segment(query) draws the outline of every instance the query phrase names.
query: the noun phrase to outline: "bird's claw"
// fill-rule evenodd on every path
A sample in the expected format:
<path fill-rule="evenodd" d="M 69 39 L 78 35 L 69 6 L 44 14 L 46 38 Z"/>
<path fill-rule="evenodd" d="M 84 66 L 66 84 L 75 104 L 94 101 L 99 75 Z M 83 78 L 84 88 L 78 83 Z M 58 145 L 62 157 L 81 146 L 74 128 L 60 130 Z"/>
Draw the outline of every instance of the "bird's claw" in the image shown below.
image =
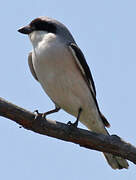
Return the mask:
<path fill-rule="evenodd" d="M 78 122 L 76 120 L 73 124 L 71 121 L 68 121 L 67 125 L 69 125 L 71 127 L 77 128 L 78 124 Z"/>
<path fill-rule="evenodd" d="M 40 113 L 38 112 L 40 111 L 36 110 L 33 112 L 36 113 L 35 118 L 36 119 L 39 117 L 45 118 L 46 119 L 45 113 Z"/>

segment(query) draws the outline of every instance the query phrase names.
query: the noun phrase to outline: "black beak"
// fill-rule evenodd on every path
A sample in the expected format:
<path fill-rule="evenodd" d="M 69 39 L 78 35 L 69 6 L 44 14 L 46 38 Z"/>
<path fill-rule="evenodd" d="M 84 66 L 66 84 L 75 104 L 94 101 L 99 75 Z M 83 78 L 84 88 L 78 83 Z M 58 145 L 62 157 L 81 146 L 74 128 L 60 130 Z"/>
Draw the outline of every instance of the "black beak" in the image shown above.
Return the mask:
<path fill-rule="evenodd" d="M 23 27 L 18 30 L 18 32 L 22 33 L 23 34 L 30 34 L 33 30 L 29 25 L 24 27 Z"/>

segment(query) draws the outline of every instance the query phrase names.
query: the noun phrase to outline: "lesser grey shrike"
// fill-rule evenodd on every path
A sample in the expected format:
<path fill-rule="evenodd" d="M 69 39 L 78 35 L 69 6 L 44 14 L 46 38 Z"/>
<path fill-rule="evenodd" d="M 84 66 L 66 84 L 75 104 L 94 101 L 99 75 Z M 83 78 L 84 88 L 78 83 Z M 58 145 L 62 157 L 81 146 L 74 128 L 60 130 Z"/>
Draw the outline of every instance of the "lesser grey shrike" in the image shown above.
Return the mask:
<path fill-rule="evenodd" d="M 73 125 L 77 126 L 79 120 L 90 130 L 97 133 L 101 133 L 106 135 L 110 135 L 109 134 L 105 127 L 110 126 L 109 123 L 103 115 L 100 110 L 96 98 L 96 91 L 93 79 L 91 73 L 84 56 L 82 52 L 76 43 L 73 37 L 67 28 L 61 23 L 54 19 L 47 17 L 40 17 L 35 19 L 28 25 L 19 29 L 18 32 L 28 35 L 32 44 L 33 48 L 32 52 L 29 53 L 28 59 L 28 63 L 32 74 L 36 80 L 40 83 L 44 90 L 51 99 L 55 104 L 56 108 L 43 114 L 45 115 L 57 112 L 61 108 L 70 114 L 77 118 Z M 108 163 L 113 169 L 117 169 L 128 168 L 128 164 L 126 160 L 122 158 L 108 153 L 104 153 Z"/>

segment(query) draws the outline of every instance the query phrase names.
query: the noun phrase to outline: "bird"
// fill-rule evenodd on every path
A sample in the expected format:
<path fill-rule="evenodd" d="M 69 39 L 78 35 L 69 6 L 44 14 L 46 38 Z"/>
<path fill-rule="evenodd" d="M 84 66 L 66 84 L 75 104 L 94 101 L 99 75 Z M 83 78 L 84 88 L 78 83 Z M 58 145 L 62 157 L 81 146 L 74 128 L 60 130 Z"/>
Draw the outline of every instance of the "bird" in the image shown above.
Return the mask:
<path fill-rule="evenodd" d="M 96 133 L 100 133 L 105 135 L 109 135 L 109 134 L 106 128 L 110 126 L 109 122 L 107 120 L 101 112 L 96 98 L 96 90 L 94 82 L 91 71 L 86 61 L 84 54 L 78 46 L 72 35 L 66 26 L 62 23 L 55 19 L 46 16 L 42 16 L 34 19 L 27 25 L 20 28 L 17 31 L 28 36 L 33 47 L 31 51 L 28 56 L 28 63 L 32 74 L 36 81 L 40 83 L 45 92 L 53 102 L 55 105 L 55 109 L 43 113 L 44 118 L 48 115 L 57 112 L 61 109 L 72 115 L 77 118 L 74 123 L 69 122 L 67 123 L 71 126 L 77 127 L 79 121 L 85 125 L 89 130 Z M 128 169 L 128 161 L 120 157 L 116 156 L 109 153 L 103 153 L 109 165 L 114 169 L 121 169 L 125 168 Z"/>

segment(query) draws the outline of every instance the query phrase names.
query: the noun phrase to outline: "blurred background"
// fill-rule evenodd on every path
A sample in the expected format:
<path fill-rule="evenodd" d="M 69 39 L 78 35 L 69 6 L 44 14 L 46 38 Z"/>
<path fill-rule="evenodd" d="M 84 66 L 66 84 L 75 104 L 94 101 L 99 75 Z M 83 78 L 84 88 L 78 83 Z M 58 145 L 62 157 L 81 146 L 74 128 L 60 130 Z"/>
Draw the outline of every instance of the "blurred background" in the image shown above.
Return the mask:
<path fill-rule="evenodd" d="M 28 37 L 22 35 L 17 32 L 18 28 L 29 23 L 33 19 L 39 16 L 48 16 L 57 19 L 66 25 L 70 30 L 79 46 L 82 50 L 91 69 L 95 83 L 97 92 L 97 97 L 99 104 L 101 110 L 111 124 L 110 133 L 119 135 L 125 140 L 136 145 L 136 117 L 135 113 L 136 105 L 136 49 L 136 1 L 132 0 L 109 0 L 97 0 L 75 1 L 71 0 L 67 1 L 61 0 L 57 1 L 41 0 L 8 1 L 6 0 L 1 2 L 0 21 L 1 26 L 0 31 L 1 48 L 0 69 L 0 96 L 13 103 L 31 111 L 38 109 L 41 113 L 52 109 L 54 105 L 44 92 L 39 84 L 33 78 L 29 70 L 27 62 L 27 57 L 32 48 Z M 29 179 L 38 180 L 47 179 L 63 179 L 67 180 L 72 179 L 84 180 L 109 178 L 110 180 L 119 179 L 121 180 L 136 179 L 136 166 L 129 162 L 130 166 L 129 170 L 112 170 L 107 164 L 104 158 L 100 152 L 92 151 L 73 144 L 37 134 L 19 127 L 19 125 L 7 119 L 0 117 L 0 140 L 1 144 L 0 151 L 0 179 L 9 180 L 9 179 L 20 180 Z M 74 121 L 75 118 L 62 111 L 53 115 L 48 116 L 48 118 L 63 122 Z M 85 128 L 81 123 L 78 127 Z"/>

